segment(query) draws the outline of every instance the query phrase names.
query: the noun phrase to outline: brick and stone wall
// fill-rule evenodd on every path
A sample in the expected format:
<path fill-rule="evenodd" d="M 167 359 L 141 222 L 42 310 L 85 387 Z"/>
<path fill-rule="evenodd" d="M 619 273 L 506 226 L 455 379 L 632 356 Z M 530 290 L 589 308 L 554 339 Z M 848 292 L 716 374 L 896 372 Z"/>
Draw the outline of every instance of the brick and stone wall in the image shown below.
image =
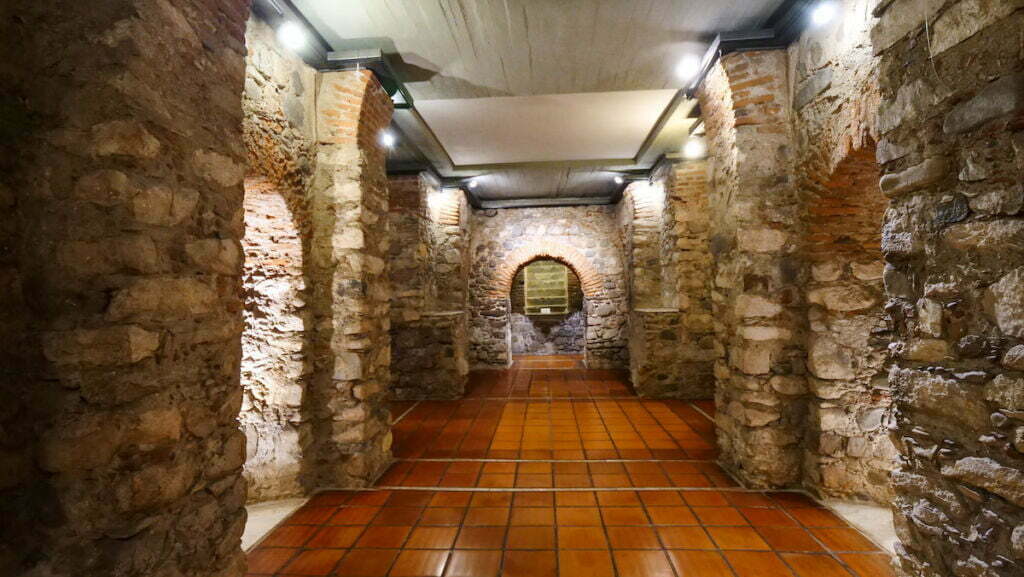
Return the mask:
<path fill-rule="evenodd" d="M 244 437 L 237 424 L 242 398 L 239 374 L 242 326 L 241 249 L 245 152 L 241 125 L 247 2 L 191 0 L 172 2 L 117 0 L 102 3 L 13 1 L 6 3 L 0 42 L 9 61 L 0 71 L 0 107 L 3 111 L 0 202 L 4 209 L 0 271 L 4 293 L 0 435 L 0 575 L 240 577 L 245 571 L 239 540 L 245 525 Z"/>
<path fill-rule="evenodd" d="M 625 368 L 629 359 L 626 348 L 627 317 L 627 292 L 621 245 L 613 208 L 601 206 L 473 211 L 470 228 L 471 233 L 470 252 L 472 260 L 469 282 L 469 330 L 471 363 L 480 366 L 506 366 L 511 362 L 510 301 L 509 296 L 515 275 L 522 266 L 539 259 L 553 259 L 568 265 L 579 278 L 584 296 L 587 322 L 585 358 L 588 366 L 598 368 Z"/>
<path fill-rule="evenodd" d="M 582 354 L 585 349 L 586 327 L 586 316 L 583 310 L 584 298 L 579 279 L 570 268 L 567 273 L 568 313 L 559 315 L 529 316 L 525 314 L 525 266 L 515 276 L 510 294 L 511 306 L 511 334 L 513 354 L 549 355 L 554 354 Z"/>
<path fill-rule="evenodd" d="M 306 193 L 312 172 L 315 71 L 277 44 L 273 29 L 258 19 L 250 18 L 246 31 L 247 50 L 245 87 L 242 100 L 244 114 L 243 133 L 247 151 L 249 176 L 245 182 L 243 252 L 244 256 L 243 299 L 245 303 L 241 376 L 244 398 L 239 420 L 247 441 L 245 476 L 248 482 L 250 503 L 302 493 L 303 456 L 311 433 L 303 401 L 312 371 L 311 340 L 313 336 L 305 269 L 311 236 Z"/>
<path fill-rule="evenodd" d="M 465 299 L 467 279 L 466 246 L 468 239 L 468 205 L 463 192 L 458 189 L 443 189 L 433 174 L 422 174 L 389 177 L 390 201 L 388 218 L 392 238 L 389 259 L 393 295 L 391 308 L 392 370 L 392 397 L 400 399 L 442 399 L 459 398 L 463 393 L 468 375 Z"/>
<path fill-rule="evenodd" d="M 313 322 L 317 332 L 314 342 L 314 376 L 308 389 L 313 434 L 308 460 L 313 486 L 367 486 L 381 473 L 390 459 L 391 436 L 386 401 L 390 378 L 390 284 L 387 259 L 389 251 L 387 178 L 384 171 L 385 151 L 380 141 L 381 131 L 389 125 L 392 103 L 370 70 L 320 73 L 317 78 L 317 144 L 314 174 L 308 195 L 312 222 L 312 239 L 309 263 Z"/>
<path fill-rule="evenodd" d="M 803 245 L 807 263 L 805 294 L 808 306 L 807 361 L 809 391 L 804 485 L 824 495 L 889 502 L 892 494 L 887 480 L 894 463 L 894 451 L 885 426 L 885 415 L 891 403 L 887 375 L 889 334 L 882 293 L 881 221 L 888 202 L 878 188 L 879 169 L 875 156 L 879 96 L 878 61 L 871 50 L 870 31 L 873 20 L 870 0 L 850 0 L 837 4 L 837 16 L 827 25 L 809 28 L 788 50 L 796 159 L 796 174 L 803 197 Z"/>
<path fill-rule="evenodd" d="M 710 244 L 715 274 L 712 294 L 716 336 L 727 355 L 716 364 L 716 417 L 722 463 L 751 486 L 787 486 L 800 482 L 806 404 L 802 329 L 806 314 L 801 293 L 803 269 L 798 250 L 800 203 L 789 156 L 792 141 L 785 51 L 729 53 L 710 72 L 698 94 L 707 129 L 710 172 L 709 202 Z"/>
<path fill-rule="evenodd" d="M 654 171 L 651 183 L 634 183 L 627 187 L 618 214 L 630 274 L 633 306 L 630 313 L 630 351 L 632 383 L 641 396 L 704 399 L 714 397 L 714 360 L 718 355 L 711 312 L 711 256 L 708 236 L 707 197 L 707 164 L 701 161 L 665 162 Z"/>
<path fill-rule="evenodd" d="M 982 2 L 968 0 L 922 3 L 899 0 L 879 5 L 871 37 L 874 50 L 881 58 L 878 160 L 882 167 L 881 189 L 890 200 L 882 232 L 886 305 L 895 325 L 894 362 L 890 377 L 895 407 L 893 437 L 900 455 L 893 477 L 900 563 L 907 572 L 915 576 L 979 575 L 1007 577 L 1024 573 L 1024 396 L 1024 220 L 1024 60 L 1019 43 L 1024 26 L 1024 5 L 1020 1 Z"/>

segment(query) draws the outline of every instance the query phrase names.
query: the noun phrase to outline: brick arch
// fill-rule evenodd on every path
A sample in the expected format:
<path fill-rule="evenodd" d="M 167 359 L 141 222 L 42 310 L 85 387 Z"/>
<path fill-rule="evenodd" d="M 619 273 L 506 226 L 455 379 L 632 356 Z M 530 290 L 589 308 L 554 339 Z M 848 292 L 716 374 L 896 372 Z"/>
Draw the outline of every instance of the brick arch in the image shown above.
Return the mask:
<path fill-rule="evenodd" d="M 581 288 L 587 300 L 605 298 L 604 282 L 602 275 L 584 254 L 570 246 L 537 240 L 514 250 L 505 257 L 501 265 L 494 271 L 485 287 L 488 295 L 493 298 L 504 298 L 510 293 L 514 278 L 520 268 L 537 259 L 550 259 L 558 261 L 571 268 L 580 280 Z"/>

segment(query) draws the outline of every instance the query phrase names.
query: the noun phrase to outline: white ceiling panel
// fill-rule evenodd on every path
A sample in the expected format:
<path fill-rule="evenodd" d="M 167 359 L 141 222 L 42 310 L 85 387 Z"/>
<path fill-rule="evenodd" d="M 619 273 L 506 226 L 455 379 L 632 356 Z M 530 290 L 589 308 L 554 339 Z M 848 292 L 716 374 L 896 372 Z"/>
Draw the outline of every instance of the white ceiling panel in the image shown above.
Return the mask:
<path fill-rule="evenodd" d="M 633 158 L 649 132 L 674 95 L 674 90 L 639 91 L 467 99 L 423 100 L 417 102 L 417 108 L 442 143 L 456 165 L 618 159 Z"/>
<path fill-rule="evenodd" d="M 460 98 L 655 89 L 680 87 L 672 72 L 683 54 L 703 54 L 709 33 L 758 27 L 783 0 L 292 0 L 335 49 L 380 48 L 394 57 L 403 80 L 416 99 Z"/>

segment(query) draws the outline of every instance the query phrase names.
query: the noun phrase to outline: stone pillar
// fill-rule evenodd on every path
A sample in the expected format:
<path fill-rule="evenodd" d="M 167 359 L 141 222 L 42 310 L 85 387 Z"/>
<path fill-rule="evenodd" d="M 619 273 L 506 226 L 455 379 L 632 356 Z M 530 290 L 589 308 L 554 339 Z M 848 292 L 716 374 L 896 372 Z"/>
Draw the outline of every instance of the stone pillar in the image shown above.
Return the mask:
<path fill-rule="evenodd" d="M 465 312 L 466 276 L 465 256 L 468 239 L 468 203 L 460 189 L 442 189 L 436 177 L 426 172 L 415 175 L 389 178 L 390 198 L 389 221 L 391 226 L 390 275 L 393 293 L 391 311 L 392 363 L 392 399 L 452 399 L 462 397 L 468 376 L 466 316 Z"/>
<path fill-rule="evenodd" d="M 892 348 L 896 358 L 890 377 L 895 406 L 893 434 L 901 458 L 893 475 L 897 532 L 903 545 L 897 550 L 903 569 L 911 575 L 933 577 L 955 575 L 1011 576 L 1024 574 L 1024 363 L 1024 155 L 1024 63 L 1019 39 L 1024 31 L 1024 2 L 978 2 L 967 0 L 924 3 L 900 0 L 882 5 L 871 36 L 875 52 L 881 56 L 880 140 L 877 156 L 884 172 L 879 185 L 891 202 L 885 218 L 882 240 L 887 308 L 898 332 Z"/>
<path fill-rule="evenodd" d="M 630 202 L 639 203 L 624 230 L 630 237 L 625 244 L 633 256 L 634 306 L 630 315 L 630 358 L 632 381 L 640 396 L 706 399 L 714 397 L 714 361 L 718 355 L 711 312 L 711 257 L 708 236 L 707 191 L 707 164 L 703 161 L 682 161 L 662 164 L 651 177 L 658 184 L 644 189 L 634 186 L 627 190 Z M 655 270 L 659 278 L 646 283 L 639 270 L 645 267 Z M 638 262 L 637 258 L 647 252 L 650 262 Z M 657 201 L 645 197 L 644 192 L 657 193 Z M 641 226 L 654 232 L 637 231 Z M 645 207 L 656 207 L 649 214 Z M 645 301 L 649 306 L 638 306 Z"/>
<path fill-rule="evenodd" d="M 240 293 L 243 178 L 246 165 L 241 123 L 247 1 L 221 0 L 70 2 L 6 2 L 0 42 L 10 61 L 1 69 L 0 204 L 5 214 L 0 231 L 0 285 L 3 289 L 0 401 L 0 575 L 163 577 L 237 577 L 245 573 L 240 541 L 245 522 L 244 437 L 238 428 L 241 309 Z"/>
<path fill-rule="evenodd" d="M 711 226 L 710 249 L 714 256 L 715 272 L 713 299 L 718 339 L 725 348 L 727 357 L 717 363 L 717 422 L 722 464 L 753 487 L 779 487 L 795 484 L 800 480 L 801 456 L 800 443 L 805 413 L 803 368 L 804 362 L 799 333 L 803 315 L 799 287 L 802 267 L 796 253 L 798 201 L 791 171 L 787 60 L 785 51 L 735 53 L 724 56 L 705 80 L 698 94 L 706 121 L 711 169 Z"/>
<path fill-rule="evenodd" d="M 386 404 L 390 362 L 389 315 L 390 285 L 387 268 L 388 243 L 388 198 L 384 150 L 380 140 L 381 132 L 389 125 L 392 103 L 371 71 L 324 72 L 318 77 L 317 161 L 309 198 L 312 215 L 311 275 L 314 279 L 313 303 L 317 331 L 316 372 L 310 394 L 314 423 L 312 480 L 316 486 L 368 486 L 385 468 L 390 458 L 391 435 Z"/>

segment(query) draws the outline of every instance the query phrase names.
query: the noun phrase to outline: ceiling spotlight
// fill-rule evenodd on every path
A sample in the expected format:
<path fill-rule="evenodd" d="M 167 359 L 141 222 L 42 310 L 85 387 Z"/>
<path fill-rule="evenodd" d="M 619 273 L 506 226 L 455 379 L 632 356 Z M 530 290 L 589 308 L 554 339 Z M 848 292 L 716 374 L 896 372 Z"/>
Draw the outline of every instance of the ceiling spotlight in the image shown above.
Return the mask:
<path fill-rule="evenodd" d="M 697 55 L 689 54 L 683 57 L 676 66 L 675 71 L 678 78 L 686 82 L 694 80 L 699 74 L 701 70 L 701 60 Z"/>
<path fill-rule="evenodd" d="M 388 148 L 390 148 L 394 146 L 396 142 L 396 138 L 392 132 L 388 131 L 383 131 L 380 138 L 382 145 Z"/>
<path fill-rule="evenodd" d="M 702 139 L 698 138 L 690 138 L 685 145 L 683 149 L 683 154 L 686 159 L 699 159 L 704 157 L 706 153 L 706 146 Z"/>
<path fill-rule="evenodd" d="M 817 4 L 811 14 L 812 22 L 816 25 L 820 26 L 828 23 L 835 17 L 837 9 L 835 3 L 831 1 L 826 0 Z"/>
<path fill-rule="evenodd" d="M 307 34 L 303 27 L 294 21 L 286 21 L 280 25 L 277 31 L 277 36 L 282 45 L 289 50 L 296 51 L 303 49 L 306 45 L 308 40 Z"/>
<path fill-rule="evenodd" d="M 614 180 L 615 184 L 620 185 L 624 183 L 624 178 L 619 175 L 615 175 Z"/>
<path fill-rule="evenodd" d="M 469 181 L 468 186 L 470 189 L 474 189 L 478 187 L 478 182 L 474 179 Z"/>

